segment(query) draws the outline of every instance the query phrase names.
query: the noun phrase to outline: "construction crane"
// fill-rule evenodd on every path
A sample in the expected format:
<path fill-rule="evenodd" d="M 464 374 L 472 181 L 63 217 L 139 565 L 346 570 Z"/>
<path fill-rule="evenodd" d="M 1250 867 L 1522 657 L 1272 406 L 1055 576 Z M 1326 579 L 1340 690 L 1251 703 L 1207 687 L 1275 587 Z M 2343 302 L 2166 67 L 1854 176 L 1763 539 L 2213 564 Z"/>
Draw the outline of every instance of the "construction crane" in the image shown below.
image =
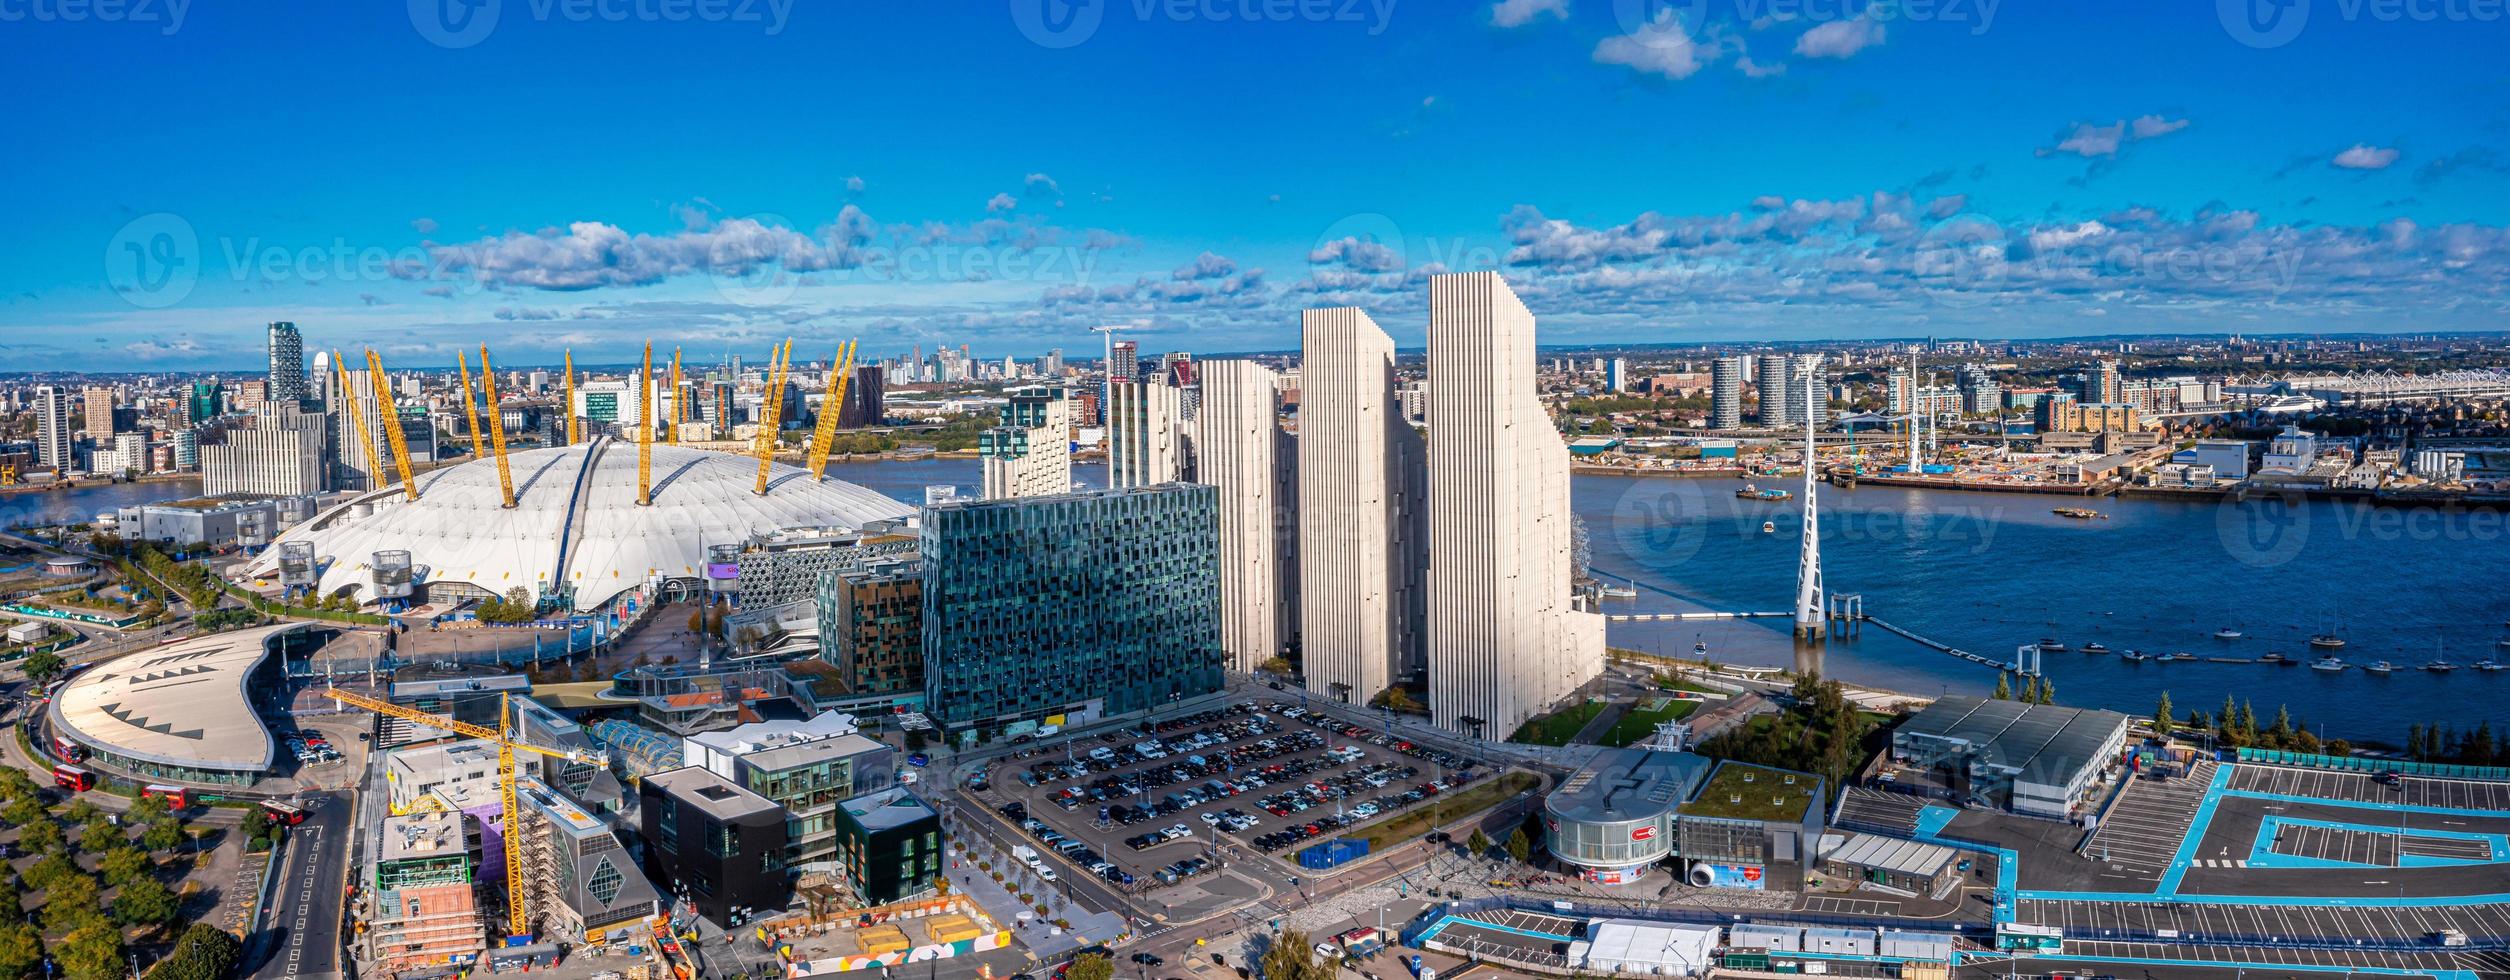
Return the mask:
<path fill-rule="evenodd" d="M 607 765 L 607 759 L 578 751 L 550 749 L 523 742 L 506 734 L 511 720 L 509 697 L 499 694 L 499 724 L 495 729 L 413 709 L 383 700 L 334 689 L 322 693 L 344 705 L 494 743 L 498 746 L 498 779 L 504 826 L 505 871 L 510 936 L 531 934 L 522 869 L 522 836 L 517 786 L 516 752 L 525 752 L 575 763 Z"/>
<path fill-rule="evenodd" d="M 685 415 L 686 402 L 682 391 L 681 351 L 675 347 L 672 358 L 669 393 L 672 404 L 671 423 L 668 433 L 668 440 L 671 445 L 678 445 L 681 439 L 680 431 L 686 420 Z"/>
<path fill-rule="evenodd" d="M 482 376 L 490 419 L 491 444 L 500 481 L 502 508 L 512 509 L 518 506 L 507 457 L 507 449 L 499 398 L 494 379 L 488 348 L 484 345 L 480 349 L 482 364 Z"/>
<path fill-rule="evenodd" d="M 643 366 L 638 378 L 639 398 L 637 425 L 638 506 L 651 506 L 651 456 L 654 415 L 652 359 L 652 345 L 649 341 L 644 347 Z"/>
<path fill-rule="evenodd" d="M 355 433 L 369 465 L 368 471 L 370 484 L 380 482 L 382 475 L 382 466 L 373 443 L 372 435 L 367 428 L 360 412 L 344 359 L 335 350 L 332 361 L 336 372 L 342 400 L 346 405 L 351 428 Z M 369 489 L 377 489 L 370 485 Z"/>
<path fill-rule="evenodd" d="M 754 494 L 763 496 L 767 493 L 773 455 L 781 422 L 781 410 L 785 385 L 789 376 L 792 341 L 788 339 L 773 356 L 761 417 L 760 430 L 756 445 L 759 462 Z"/>
<path fill-rule="evenodd" d="M 566 421 L 565 437 L 567 445 L 573 445 L 579 441 L 578 422 L 575 411 L 575 373 L 572 366 L 571 349 L 564 352 L 564 392 L 565 398 L 562 408 Z"/>
<path fill-rule="evenodd" d="M 390 386 L 379 357 L 372 349 L 366 350 L 371 382 L 374 388 L 378 415 L 394 455 L 394 462 L 408 499 L 413 502 L 420 500 L 420 493 L 415 484 L 409 459 L 405 435 L 398 422 L 397 408 L 390 393 Z"/>
<path fill-rule="evenodd" d="M 851 375 L 853 371 L 856 342 L 850 341 L 843 345 L 834 361 L 835 370 L 831 374 L 814 434 L 809 461 L 809 473 L 814 482 L 820 481 L 828 458 Z"/>

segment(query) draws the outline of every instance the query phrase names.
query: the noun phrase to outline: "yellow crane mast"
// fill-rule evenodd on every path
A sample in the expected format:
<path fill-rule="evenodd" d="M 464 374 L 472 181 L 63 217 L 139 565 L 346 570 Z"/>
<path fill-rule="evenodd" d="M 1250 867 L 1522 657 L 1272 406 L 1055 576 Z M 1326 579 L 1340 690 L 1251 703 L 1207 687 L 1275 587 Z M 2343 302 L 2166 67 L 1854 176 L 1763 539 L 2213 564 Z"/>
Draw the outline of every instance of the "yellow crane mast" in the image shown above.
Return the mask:
<path fill-rule="evenodd" d="M 488 348 L 484 344 L 480 349 L 482 364 L 482 376 L 490 419 L 489 423 L 493 450 L 500 481 L 502 508 L 513 509 L 517 504 L 507 456 L 506 438 L 502 423 L 501 405 L 494 379 Z"/>
<path fill-rule="evenodd" d="M 815 429 L 809 460 L 809 473 L 814 482 L 820 481 L 828 458 L 854 365 L 856 342 L 849 341 L 841 347 L 833 363 L 835 368 L 829 379 L 820 414 Z"/>
<path fill-rule="evenodd" d="M 668 432 L 668 440 L 671 445 L 680 445 L 680 431 L 686 420 L 685 416 L 686 400 L 683 396 L 682 384 L 681 351 L 675 347 L 672 357 L 669 394 L 672 405 L 671 422 Z"/>
<path fill-rule="evenodd" d="M 638 378 L 639 400 L 637 424 L 638 474 L 638 506 L 651 506 L 651 462 L 652 432 L 655 419 L 652 362 L 652 345 L 649 341 L 644 348 L 643 366 Z"/>
<path fill-rule="evenodd" d="M 572 762 L 606 764 L 605 760 L 589 757 L 577 751 L 549 749 L 523 742 L 506 734 L 511 722 L 508 697 L 500 695 L 499 727 L 492 728 L 414 709 L 346 691 L 328 690 L 322 693 L 341 704 L 451 732 L 469 738 L 489 740 L 498 746 L 498 778 L 504 825 L 505 872 L 510 935 L 528 935 L 531 929 L 523 884 L 521 810 L 517 795 L 515 753 L 521 751 Z"/>
<path fill-rule="evenodd" d="M 473 460 L 480 458 L 484 455 L 485 449 L 475 404 L 473 387 L 465 355 L 457 349 L 457 369 L 460 374 L 466 419 L 469 433 Z"/>
<path fill-rule="evenodd" d="M 566 419 L 565 436 L 567 445 L 573 445 L 580 439 L 576 414 L 574 410 L 575 398 L 575 373 L 572 366 L 571 349 L 564 352 L 564 401 L 561 407 Z"/>
<path fill-rule="evenodd" d="M 338 374 L 338 384 L 342 399 L 346 404 L 351 429 L 355 432 L 369 466 L 370 482 L 380 483 L 383 471 L 381 461 L 375 450 L 371 434 L 367 429 L 357 402 L 344 359 L 335 350 L 333 358 L 333 364 Z M 381 488 L 370 485 L 369 490 Z"/>
<path fill-rule="evenodd" d="M 792 342 L 788 339 L 773 356 L 761 414 L 760 430 L 756 444 L 759 464 L 754 493 L 761 496 L 767 494 L 772 460 L 780 428 L 784 387 L 789 375 Z"/>
<path fill-rule="evenodd" d="M 394 462 L 408 499 L 414 502 L 421 498 L 412 473 L 405 436 L 398 423 L 397 410 L 390 392 L 389 380 L 376 353 L 369 348 L 366 353 L 377 403 L 377 411 L 394 455 Z"/>

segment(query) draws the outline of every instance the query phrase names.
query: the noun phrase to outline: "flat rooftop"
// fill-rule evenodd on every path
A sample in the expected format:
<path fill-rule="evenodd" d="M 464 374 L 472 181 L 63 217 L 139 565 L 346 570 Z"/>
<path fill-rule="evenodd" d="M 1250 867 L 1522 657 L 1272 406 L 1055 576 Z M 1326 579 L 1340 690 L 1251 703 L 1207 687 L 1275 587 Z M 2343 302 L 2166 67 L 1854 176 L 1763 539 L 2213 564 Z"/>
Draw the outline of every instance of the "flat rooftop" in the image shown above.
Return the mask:
<path fill-rule="evenodd" d="M 1653 818 L 1673 809 L 1697 787 L 1713 765 L 1713 761 L 1690 753 L 1660 752 L 1637 749 L 1613 749 L 1600 752 L 1585 766 L 1566 780 L 1546 801 L 1546 808 L 1559 818 L 1594 823 L 1613 823 Z"/>
<path fill-rule="evenodd" d="M 900 786 L 842 802 L 841 806 L 853 820 L 868 830 L 875 832 L 896 828 L 934 815 L 934 810 Z"/>
<path fill-rule="evenodd" d="M 133 760 L 194 769 L 228 772 L 264 772 L 277 762 L 275 742 L 249 699 L 249 677 L 269 653 L 269 642 L 282 634 L 314 628 L 297 622 L 202 636 L 108 660 L 72 679 L 48 709 L 51 722 L 81 741 Z"/>
<path fill-rule="evenodd" d="M 2043 777 L 2072 773 L 2091 763 L 2127 725 L 2127 716 L 2114 711 L 2029 704 L 1964 695 L 1943 696 L 1902 724 L 1894 733 L 1894 745 L 1906 751 L 1930 740 L 1940 747 L 1960 751 L 1993 768 L 2013 774 L 2033 773 Z"/>
<path fill-rule="evenodd" d="M 382 845 L 379 856 L 383 862 L 464 856 L 467 852 L 463 815 L 457 812 L 442 811 L 386 817 L 381 826 Z"/>
<path fill-rule="evenodd" d="M 1679 809 L 1682 816 L 1792 823 L 1800 822 L 1809 808 L 1819 807 L 1821 780 L 1817 776 L 1731 761 L 1721 762 L 1697 796 Z"/>
<path fill-rule="evenodd" d="M 782 812 L 779 805 L 755 793 L 740 787 L 704 769 L 692 766 L 646 776 L 644 781 L 683 802 L 696 807 L 720 820 L 731 820 L 766 812 Z"/>

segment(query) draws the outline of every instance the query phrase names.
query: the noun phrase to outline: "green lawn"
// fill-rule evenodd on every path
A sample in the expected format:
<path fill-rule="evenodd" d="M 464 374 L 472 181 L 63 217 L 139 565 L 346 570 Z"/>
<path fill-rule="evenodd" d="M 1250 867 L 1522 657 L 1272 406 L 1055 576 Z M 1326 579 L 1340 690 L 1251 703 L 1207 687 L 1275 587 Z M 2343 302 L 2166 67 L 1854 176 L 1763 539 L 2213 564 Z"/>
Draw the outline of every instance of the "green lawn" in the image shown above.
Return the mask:
<path fill-rule="evenodd" d="M 1510 741 L 1522 744 L 1553 746 L 1564 746 L 1606 706 L 1605 702 L 1589 701 L 1580 703 L 1558 712 L 1528 721 L 1515 732 Z"/>
<path fill-rule="evenodd" d="M 1644 703 L 1627 712 L 1612 726 L 1601 740 L 1605 746 L 1625 747 L 1653 735 L 1656 724 L 1683 719 L 1699 708 L 1701 702 L 1684 700 L 1666 699 L 1661 709 L 1651 710 Z"/>
<path fill-rule="evenodd" d="M 1370 842 L 1370 853 L 1377 853 L 1425 834 L 1440 822 L 1449 822 L 1480 812 L 1541 784 L 1540 778 L 1528 773 L 1511 771 L 1495 779 L 1487 779 L 1462 791 L 1425 800 L 1393 818 L 1367 828 L 1361 835 Z M 1282 852 L 1282 857 L 1295 861 L 1296 850 Z"/>

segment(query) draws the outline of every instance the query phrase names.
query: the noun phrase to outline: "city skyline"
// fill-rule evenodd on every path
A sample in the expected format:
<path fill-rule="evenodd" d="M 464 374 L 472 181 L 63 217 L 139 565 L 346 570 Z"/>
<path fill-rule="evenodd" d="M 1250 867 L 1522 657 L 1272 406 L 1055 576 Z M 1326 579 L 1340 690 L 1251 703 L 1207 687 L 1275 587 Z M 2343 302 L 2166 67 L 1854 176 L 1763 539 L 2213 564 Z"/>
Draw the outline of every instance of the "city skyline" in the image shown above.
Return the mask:
<path fill-rule="evenodd" d="M 872 352 L 963 341 L 1017 356 L 1090 348 L 1090 327 L 1132 322 L 1152 344 L 1219 351 L 1293 348 L 1299 309 L 1365 305 L 1405 349 L 1419 347 L 1428 320 L 1417 286 L 1431 272 L 1497 269 L 1561 344 L 2142 333 L 2402 332 L 2497 329 L 2509 279 L 2501 100 L 2476 78 L 2505 25 L 2332 11 L 2284 36 L 2198 6 L 2137 19 L 1987 5 L 1912 12 L 1513 0 L 1438 8 L 1360 6 L 1316 22 L 1244 23 L 1101 5 L 1087 30 L 1002 11 L 755 9 L 756 22 L 581 21 L 566 8 L 515 8 L 474 38 L 404 9 L 198 12 L 168 23 L 33 21 L 10 79 L 73 78 L 58 99 L 20 108 L 24 128 L 71 137 L 35 142 L 20 176 L 53 189 L 27 202 L 0 281 L 0 322 L 14 363 L 45 371 L 115 362 L 168 369 L 248 366 L 242 342 L 274 320 L 402 364 L 450 360 L 454 336 L 502 335 L 517 365 L 573 348 L 591 362 L 624 361 L 644 339 L 695 348 L 861 337 Z M 165 128 L 129 128 L 114 110 L 197 73 L 233 72 L 245 38 L 308 41 L 300 72 L 430 77 L 436 99 L 468 107 L 460 131 L 359 121 L 327 131 L 320 158 L 356 180 L 277 181 L 250 149 L 312 124 L 292 102 L 240 94 L 208 99 Z M 1197 92 L 1248 91 L 1347 146 L 1340 168 L 1246 138 Z M 1163 153 L 1143 157 L 1034 117 L 1032 92 L 1007 78 L 1171 128 Z M 828 51 L 866 77 L 918 77 L 834 127 L 748 94 L 845 84 Z M 741 63 L 740 70 L 672 81 L 536 72 L 535 67 L 612 54 Z M 941 36 L 1003 69 L 984 80 L 927 77 L 902 63 Z M 1450 50 L 1512 68 L 1483 77 L 1417 71 L 1424 49 Z M 2094 85 L 2043 69 L 2095 49 L 2132 67 Z M 511 99 L 504 78 L 533 76 L 537 99 Z M 1192 85 L 1107 85 L 1107 77 L 1170 77 Z"/>

